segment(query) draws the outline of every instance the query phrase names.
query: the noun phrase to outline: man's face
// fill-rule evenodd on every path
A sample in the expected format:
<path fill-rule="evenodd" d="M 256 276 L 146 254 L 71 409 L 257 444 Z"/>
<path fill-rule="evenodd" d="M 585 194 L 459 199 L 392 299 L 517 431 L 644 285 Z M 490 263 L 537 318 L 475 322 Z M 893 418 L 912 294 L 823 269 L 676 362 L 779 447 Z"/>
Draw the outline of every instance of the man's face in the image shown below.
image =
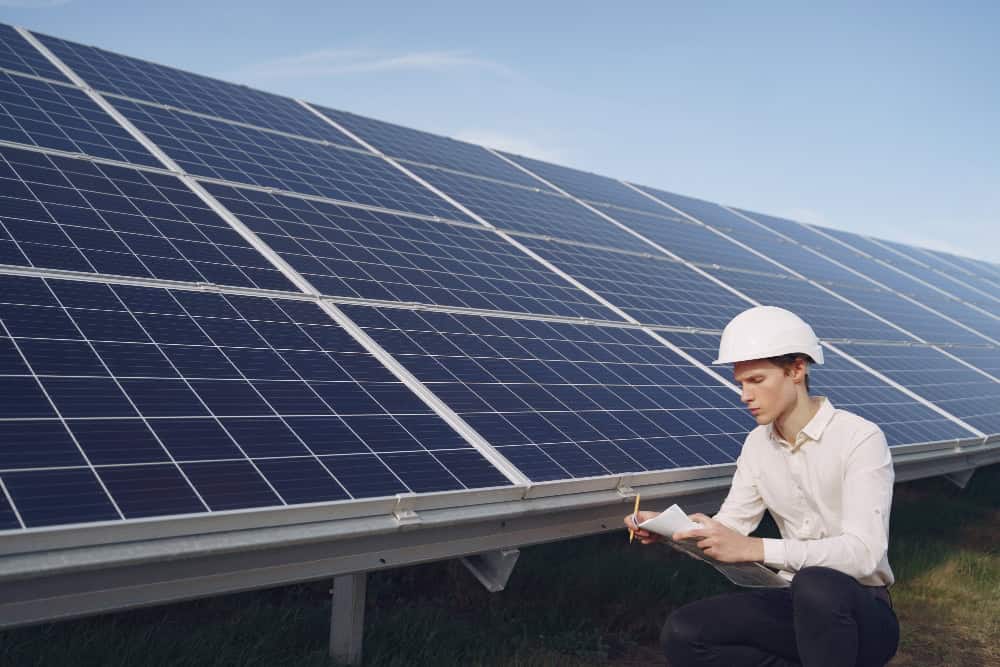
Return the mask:
<path fill-rule="evenodd" d="M 796 384 L 793 379 L 795 369 L 785 369 L 767 360 L 754 360 L 734 363 L 734 378 L 741 387 L 741 399 L 747 406 L 759 425 L 770 424 L 796 402 Z"/>

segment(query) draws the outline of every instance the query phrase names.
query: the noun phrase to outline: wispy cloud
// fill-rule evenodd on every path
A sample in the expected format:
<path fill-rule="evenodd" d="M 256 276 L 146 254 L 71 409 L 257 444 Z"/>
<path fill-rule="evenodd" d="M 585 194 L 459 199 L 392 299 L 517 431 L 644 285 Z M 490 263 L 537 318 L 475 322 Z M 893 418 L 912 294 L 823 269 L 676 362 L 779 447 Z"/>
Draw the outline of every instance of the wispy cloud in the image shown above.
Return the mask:
<path fill-rule="evenodd" d="M 414 51 L 393 54 L 364 49 L 324 49 L 247 65 L 230 74 L 235 78 L 259 80 L 268 79 L 309 78 L 350 75 L 364 73 L 378 73 L 411 71 L 438 72 L 464 69 L 484 71 L 503 78 L 517 78 L 517 73 L 507 66 L 463 51 Z"/>
<path fill-rule="evenodd" d="M 0 0 L 0 7 L 36 9 L 50 8 L 68 4 L 73 0 Z"/>
<path fill-rule="evenodd" d="M 554 147 L 541 144 L 529 138 L 515 136 L 502 132 L 478 129 L 468 129 L 460 131 L 454 135 L 456 139 L 485 146 L 503 151 L 526 156 L 550 162 L 565 163 L 569 162 L 564 151 Z"/>

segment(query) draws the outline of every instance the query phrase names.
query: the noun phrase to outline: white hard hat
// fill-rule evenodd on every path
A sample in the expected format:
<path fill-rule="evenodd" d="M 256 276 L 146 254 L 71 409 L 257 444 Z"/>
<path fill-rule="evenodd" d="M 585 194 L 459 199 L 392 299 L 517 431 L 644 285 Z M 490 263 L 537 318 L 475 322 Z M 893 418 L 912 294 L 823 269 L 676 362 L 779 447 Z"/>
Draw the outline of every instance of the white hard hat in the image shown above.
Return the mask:
<path fill-rule="evenodd" d="M 726 326 L 721 337 L 718 357 L 714 364 L 725 364 L 766 358 L 793 353 L 807 354 L 817 364 L 823 364 L 823 352 L 818 339 L 810 326 L 795 314 L 785 309 L 771 306 L 757 306 L 744 311 L 733 318 Z"/>

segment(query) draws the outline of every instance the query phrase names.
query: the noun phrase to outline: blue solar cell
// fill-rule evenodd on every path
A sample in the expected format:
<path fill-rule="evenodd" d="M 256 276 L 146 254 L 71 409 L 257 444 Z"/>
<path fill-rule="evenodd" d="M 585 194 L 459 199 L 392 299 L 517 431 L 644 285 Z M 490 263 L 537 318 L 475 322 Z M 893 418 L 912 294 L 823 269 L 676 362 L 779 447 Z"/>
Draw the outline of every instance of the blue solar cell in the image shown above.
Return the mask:
<path fill-rule="evenodd" d="M 558 195 L 486 180 L 431 168 L 413 166 L 412 171 L 497 227 L 504 230 L 551 236 L 563 239 L 616 248 L 647 252 L 650 246 L 595 214 L 571 199 Z"/>
<path fill-rule="evenodd" d="M 4 228 L 26 258 L 18 263 L 39 267 L 196 282 L 213 282 L 227 285 L 298 291 L 277 269 L 175 177 L 17 149 L 1 147 L 0 152 L 0 227 Z"/>
<path fill-rule="evenodd" d="M 116 121 L 79 89 L 0 72 L 0 139 L 8 141 L 162 168 L 162 164 L 137 141 Z"/>
<path fill-rule="evenodd" d="M 614 314 L 490 230 L 456 225 L 225 186 L 209 184 L 207 189 L 324 294 L 384 300 L 431 303 L 439 305 L 617 320 Z"/>
<path fill-rule="evenodd" d="M 980 347 L 951 346 L 947 348 L 947 352 L 980 369 L 989 373 L 995 377 L 1000 379 L 1000 347 L 994 346 Z"/>
<path fill-rule="evenodd" d="M 950 358 L 934 348 L 917 345 L 896 346 L 890 345 L 873 345 L 857 343 L 838 345 L 844 351 L 978 429 L 988 434 L 1000 433 L 1000 383 Z"/>
<path fill-rule="evenodd" d="M 314 105 L 319 111 L 382 152 L 390 156 L 424 164 L 428 164 L 535 188 L 547 188 L 539 181 L 493 155 L 481 146 L 450 138 L 397 125 L 318 105 Z"/>
<path fill-rule="evenodd" d="M 595 203 L 603 203 L 659 215 L 674 215 L 670 209 L 614 179 L 605 176 L 570 168 L 514 154 L 504 153 L 507 157 L 571 195 Z"/>
<path fill-rule="evenodd" d="M 849 304 L 798 278 L 764 274 L 739 272 L 722 269 L 706 269 L 714 276 L 764 305 L 773 305 L 790 309 L 808 322 L 822 339 L 896 340 L 901 341 L 912 340 L 912 337 L 889 326 Z"/>
<path fill-rule="evenodd" d="M 1000 281 L 987 274 L 975 271 L 957 261 L 955 257 L 942 253 L 935 252 L 901 243 L 879 239 L 878 243 L 903 256 L 932 268 L 937 271 L 946 275 L 953 275 L 961 281 L 990 296 L 992 300 L 1000 299 Z"/>
<path fill-rule="evenodd" d="M 750 422 L 739 406 L 737 395 L 641 331 L 631 329 L 354 306 L 343 306 L 349 315 L 525 474 L 536 481 L 731 462 Z M 727 449 L 717 446 L 724 440 L 731 444 Z"/>
<path fill-rule="evenodd" d="M 60 81 L 68 80 L 55 66 L 32 45 L 19 34 L 12 27 L 5 24 L 0 24 L 0 67 Z"/>
<path fill-rule="evenodd" d="M 116 504 L 126 518 L 369 497 L 396 492 L 474 488 L 509 484 L 488 462 L 313 303 L 0 275 L 0 442 L 0 480 L 7 485 L 26 527 L 117 519 Z M 304 353 L 325 360 L 326 367 L 300 374 L 288 360 Z M 164 490 L 160 505 L 138 493 L 142 483 Z M 69 470 L 65 490 L 43 473 L 52 468 Z M 356 469 L 362 471 L 359 479 L 341 479 L 338 472 Z M 461 468 L 451 472 L 446 461 L 453 461 Z M 73 496 L 81 493 L 79 509 Z"/>
<path fill-rule="evenodd" d="M 110 495 L 115 498 L 117 504 L 126 519 L 205 512 L 206 507 L 193 489 L 189 480 L 184 477 L 175 465 L 135 465 L 133 466 L 103 467 L 98 470 L 99 475 Z"/>
<path fill-rule="evenodd" d="M 350 139 L 291 99 L 226 82 L 44 35 L 38 34 L 38 38 L 91 87 L 102 91 L 150 101 L 308 137 L 350 144 Z"/>
<path fill-rule="evenodd" d="M 531 238 L 522 238 L 522 243 L 641 322 L 669 326 L 686 326 L 721 330 L 730 318 L 750 306 L 747 301 L 721 287 L 684 265 L 662 256 L 643 256 Z"/>
<path fill-rule="evenodd" d="M 113 104 L 187 172 L 194 175 L 291 191 L 298 193 L 426 215 L 465 220 L 466 216 L 443 199 L 398 170 L 383 159 L 370 153 L 342 148 L 312 140 L 301 139 L 129 101 L 114 99 Z"/>
<path fill-rule="evenodd" d="M 967 437 L 969 433 L 966 429 L 895 388 L 833 351 L 826 350 L 824 365 L 812 366 L 810 370 L 811 395 L 826 396 L 835 407 L 850 411 L 878 424 L 882 429 L 890 446 L 943 441 Z M 704 363 L 709 364 L 716 358 L 720 337 L 709 334 L 695 334 L 663 332 L 664 337 Z M 719 366 L 720 373 L 728 374 L 729 370 Z"/>
<path fill-rule="evenodd" d="M 26 527 L 35 527 L 84 522 L 96 522 L 120 519 L 121 517 L 91 469 L 76 469 L 8 471 L 0 471 L 0 477 L 8 491 Z"/>

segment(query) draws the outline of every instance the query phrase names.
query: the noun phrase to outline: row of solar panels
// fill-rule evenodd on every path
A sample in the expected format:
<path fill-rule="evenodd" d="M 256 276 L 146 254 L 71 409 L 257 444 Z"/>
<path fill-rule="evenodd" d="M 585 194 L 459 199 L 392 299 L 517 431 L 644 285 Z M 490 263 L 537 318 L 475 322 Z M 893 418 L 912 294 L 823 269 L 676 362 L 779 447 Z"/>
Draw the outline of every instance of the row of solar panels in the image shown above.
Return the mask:
<path fill-rule="evenodd" d="M 707 369 L 724 322 L 755 301 L 796 309 L 833 346 L 813 384 L 834 402 L 880 423 L 892 445 L 981 440 L 1000 433 L 1000 368 L 998 312 L 1000 269 L 991 264 L 740 211 L 319 107 L 0 25 L 0 496 L 0 531 L 495 487 L 732 463 L 751 423 L 726 379 Z"/>

